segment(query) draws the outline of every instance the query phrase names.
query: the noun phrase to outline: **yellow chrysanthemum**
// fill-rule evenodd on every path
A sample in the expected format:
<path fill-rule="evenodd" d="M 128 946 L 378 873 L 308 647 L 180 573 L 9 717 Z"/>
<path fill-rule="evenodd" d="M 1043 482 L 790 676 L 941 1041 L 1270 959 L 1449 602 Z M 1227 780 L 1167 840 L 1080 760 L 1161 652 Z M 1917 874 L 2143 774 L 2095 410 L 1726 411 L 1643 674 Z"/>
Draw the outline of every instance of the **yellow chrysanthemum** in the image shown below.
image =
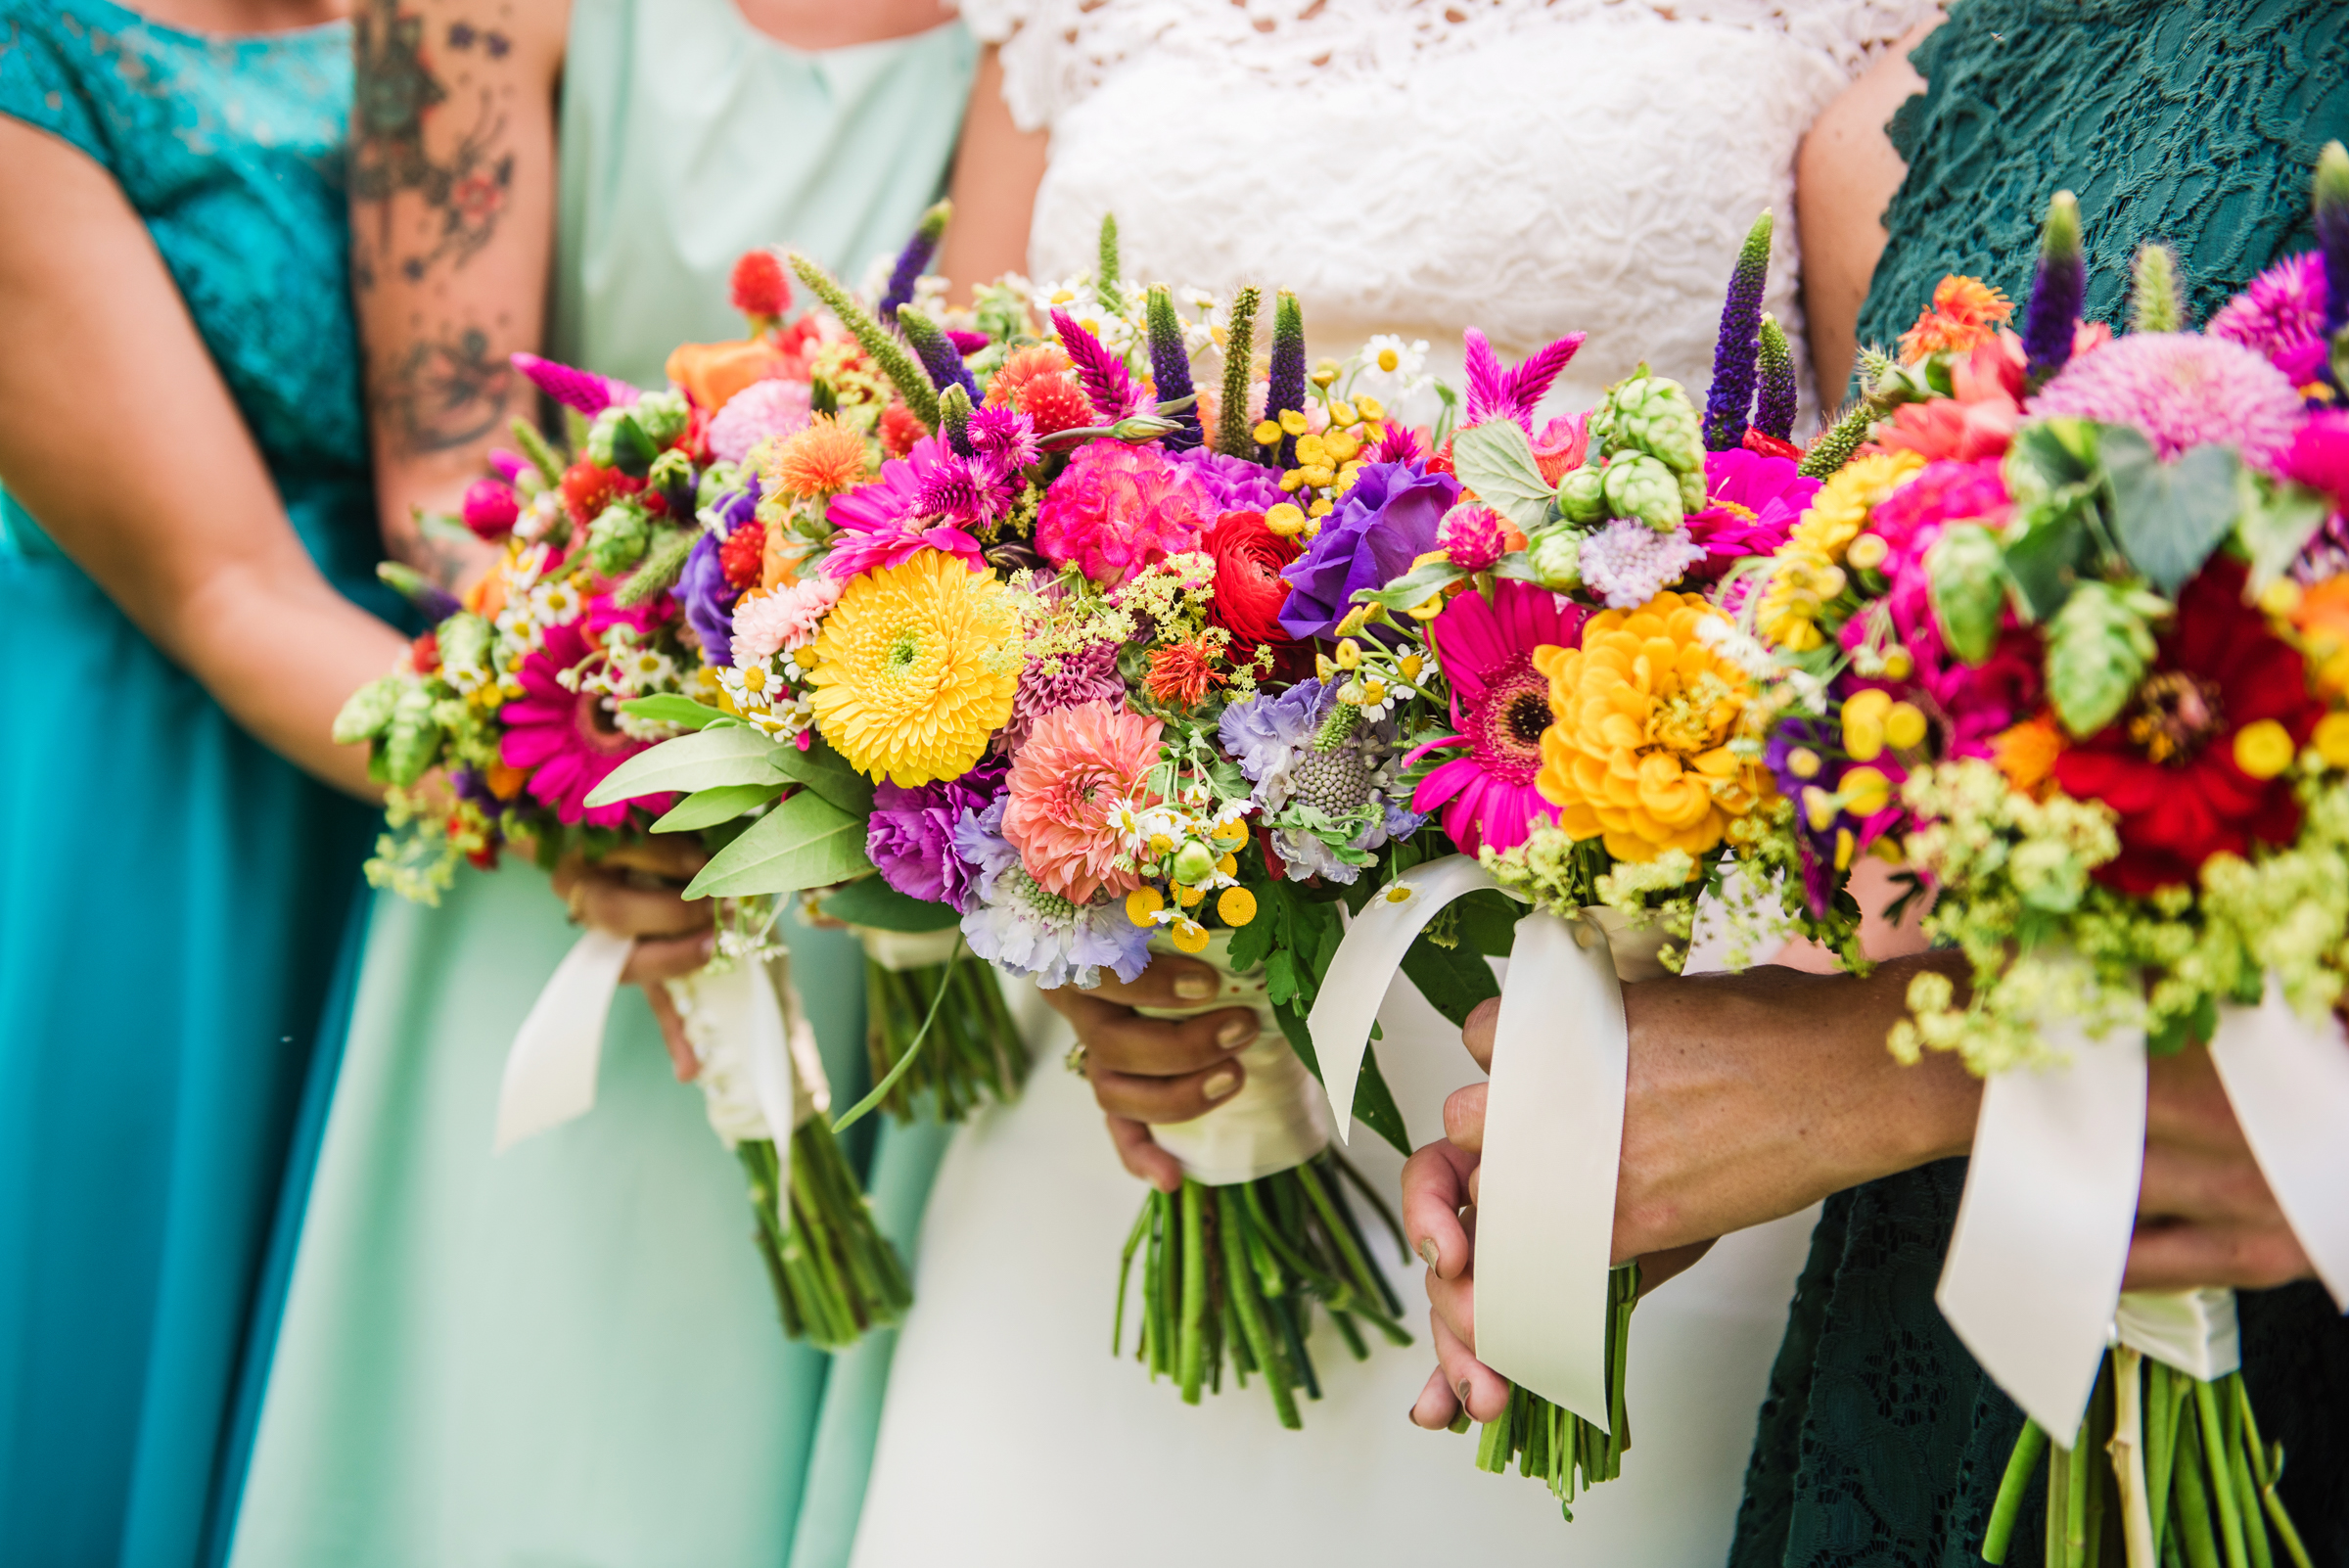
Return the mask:
<path fill-rule="evenodd" d="M 1545 648 L 1535 655 L 1536 666 L 1549 678 L 1552 723 L 1542 735 L 1538 789 L 1561 809 L 1561 827 L 1575 840 L 1600 839 L 1616 860 L 1647 863 L 1671 849 L 1698 855 L 1722 843 L 1731 821 L 1770 800 L 1773 788 L 1766 769 L 1735 757 L 1727 746 L 1746 720 L 1753 685 L 1744 671 L 1700 641 L 1699 626 L 1723 614 L 1696 596 L 1665 591 L 1634 612 L 1607 610 L 1586 623 L 1579 649 Z"/>
<path fill-rule="evenodd" d="M 899 565 L 870 571 L 851 580 L 800 661 L 810 666 L 810 704 L 818 732 L 859 771 L 906 787 L 959 776 L 980 760 L 992 735 L 1010 716 L 1020 665 L 1020 623 L 1009 594 L 991 572 L 974 572 L 957 557 L 926 549 Z"/>
<path fill-rule="evenodd" d="M 1911 449 L 1860 456 L 1823 483 L 1804 515 L 1775 553 L 1775 565 L 1766 580 L 1758 610 L 1758 626 L 1766 640 L 1797 653 L 1819 647 L 1823 639 L 1817 623 L 1821 608 L 1845 587 L 1844 556 L 1876 505 L 1925 465 L 1922 454 Z"/>

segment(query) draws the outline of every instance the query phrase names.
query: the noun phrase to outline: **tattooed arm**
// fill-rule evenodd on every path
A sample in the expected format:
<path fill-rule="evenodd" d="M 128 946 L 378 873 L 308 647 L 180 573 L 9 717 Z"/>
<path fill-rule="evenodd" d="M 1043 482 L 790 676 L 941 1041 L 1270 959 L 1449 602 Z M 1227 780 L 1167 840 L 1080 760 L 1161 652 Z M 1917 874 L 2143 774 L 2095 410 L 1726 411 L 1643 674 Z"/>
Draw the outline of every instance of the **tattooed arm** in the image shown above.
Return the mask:
<path fill-rule="evenodd" d="M 486 448 L 502 442 L 511 418 L 535 414 L 528 383 L 509 367 L 508 354 L 539 346 L 554 218 L 555 92 L 565 40 L 567 0 L 364 0 L 354 18 L 356 71 L 350 172 L 353 285 L 366 361 L 379 501 L 389 551 L 452 587 L 487 560 L 484 548 L 424 531 L 417 511 L 456 512 L 466 485 L 486 471 Z"/>

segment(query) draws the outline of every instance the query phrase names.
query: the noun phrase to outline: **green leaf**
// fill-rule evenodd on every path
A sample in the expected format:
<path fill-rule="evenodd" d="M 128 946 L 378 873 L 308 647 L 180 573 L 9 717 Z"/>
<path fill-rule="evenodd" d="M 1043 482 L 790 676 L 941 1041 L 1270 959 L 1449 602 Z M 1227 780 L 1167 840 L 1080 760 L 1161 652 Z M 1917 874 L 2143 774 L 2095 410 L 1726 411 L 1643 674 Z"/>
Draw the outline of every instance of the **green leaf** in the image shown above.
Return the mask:
<path fill-rule="evenodd" d="M 1401 967 L 1430 1004 L 1455 1028 L 1464 1027 L 1469 1013 L 1481 1002 L 1499 995 L 1500 989 L 1484 955 L 1465 943 L 1450 950 L 1435 945 L 1422 932 L 1406 949 Z"/>
<path fill-rule="evenodd" d="M 1453 439 L 1452 459 L 1455 477 L 1485 504 L 1511 521 L 1528 535 L 1544 522 L 1556 487 L 1543 478 L 1525 431 L 1511 419 L 1492 420 L 1459 433 Z"/>
<path fill-rule="evenodd" d="M 1354 1119 L 1377 1133 L 1407 1158 L 1412 1149 L 1403 1116 L 1380 1068 L 1375 1051 L 1365 1047 L 1352 1110 Z M 1273 1007 L 1284 1036 L 1318 1084 L 1321 1080 L 1321 1071 L 1310 1038 L 1305 1009 L 1292 1004 Z"/>
<path fill-rule="evenodd" d="M 675 694 L 662 694 L 627 700 L 621 704 L 621 711 L 633 717 L 699 730 L 716 723 L 740 723 L 738 719 L 720 710 Z"/>
<path fill-rule="evenodd" d="M 2078 510 L 2065 508 L 2033 520 L 2019 535 L 2009 537 L 2004 546 L 2005 567 L 2031 619 L 2045 623 L 2059 611 L 2089 561 L 2094 539 Z"/>
<path fill-rule="evenodd" d="M 1489 889 L 1467 895 L 1455 903 L 1463 950 L 1471 948 L 1488 956 L 1506 957 L 1513 946 L 1517 923 L 1527 908 L 1499 891 Z"/>
<path fill-rule="evenodd" d="M 1434 561 L 1418 567 L 1382 589 L 1359 588 L 1353 596 L 1353 602 L 1381 604 L 1390 610 L 1406 610 L 1423 602 L 1442 587 L 1465 577 L 1464 572 L 1445 561 Z"/>
<path fill-rule="evenodd" d="M 666 741 L 628 759 L 603 780 L 587 798 L 588 807 L 608 805 L 645 795 L 675 791 L 693 793 L 724 786 L 777 783 L 779 775 L 770 760 L 782 747 L 747 724 L 709 729 Z"/>
<path fill-rule="evenodd" d="M 2306 546 L 2330 510 L 2326 498 L 2296 484 L 2284 483 L 2271 485 L 2247 468 L 2237 474 L 2243 492 L 2243 504 L 2237 527 L 2238 536 L 2251 561 L 2250 587 L 2254 593 L 2280 577 Z"/>
<path fill-rule="evenodd" d="M 2051 491 L 2089 479 L 2094 471 L 2099 434 L 2109 435 L 2111 431 L 2075 418 L 2054 418 L 2028 423 L 2015 435 L 2010 451 L 2019 460 L 2017 478 L 2024 493 Z"/>
<path fill-rule="evenodd" d="M 806 752 L 788 744 L 778 748 L 771 761 L 776 773 L 803 785 L 840 809 L 863 817 L 871 812 L 874 786 L 821 738 L 812 736 Z"/>
<path fill-rule="evenodd" d="M 2117 539 L 2130 562 L 2165 594 L 2174 596 L 2233 530 L 2239 508 L 2236 478 L 2241 462 L 2231 448 L 2211 444 L 2189 448 L 2173 462 L 2163 463 L 2142 434 L 2125 427 L 2114 427 L 2103 432 L 2102 454 L 2113 495 Z"/>
<path fill-rule="evenodd" d="M 685 891 L 686 898 L 778 894 L 831 886 L 872 871 L 864 850 L 866 819 L 843 810 L 812 791 L 798 791 L 757 822 L 705 865 Z"/>
<path fill-rule="evenodd" d="M 897 890 L 877 875 L 850 882 L 820 900 L 822 913 L 852 925 L 902 933 L 923 933 L 949 929 L 960 923 L 956 911 L 948 904 L 916 899 Z"/>
<path fill-rule="evenodd" d="M 733 819 L 777 797 L 785 786 L 779 780 L 760 783 L 720 786 L 694 792 L 653 824 L 655 832 L 678 832 L 695 831 Z"/>

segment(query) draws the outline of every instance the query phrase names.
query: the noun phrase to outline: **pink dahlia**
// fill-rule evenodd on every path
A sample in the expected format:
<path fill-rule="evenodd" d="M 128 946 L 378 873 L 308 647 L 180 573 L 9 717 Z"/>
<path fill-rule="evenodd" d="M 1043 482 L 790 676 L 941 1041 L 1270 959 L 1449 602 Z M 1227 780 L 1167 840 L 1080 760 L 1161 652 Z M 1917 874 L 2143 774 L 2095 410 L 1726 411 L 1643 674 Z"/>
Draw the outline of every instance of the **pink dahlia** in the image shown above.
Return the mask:
<path fill-rule="evenodd" d="M 1075 565 L 1086 577 L 1105 586 L 1115 586 L 1172 555 L 1198 549 L 1202 533 L 1216 522 L 1219 510 L 1210 491 L 1189 468 L 1175 463 L 1154 445 L 1134 446 L 1106 438 L 1085 443 L 1045 495 L 1036 520 L 1036 545 L 1053 565 Z"/>
<path fill-rule="evenodd" d="M 1431 636 L 1452 694 L 1452 723 L 1460 732 L 1419 750 L 1464 745 L 1466 752 L 1438 765 L 1417 784 L 1411 809 L 1423 814 L 1441 810 L 1443 828 L 1462 853 L 1474 855 L 1485 846 L 1503 852 L 1525 842 L 1537 821 L 1556 820 L 1557 808 L 1543 799 L 1534 783 L 1541 767 L 1541 737 L 1551 721 L 1547 680 L 1532 664 L 1540 646 L 1577 646 L 1585 612 L 1545 590 L 1512 578 L 1496 582 L 1493 599 L 1473 591 L 1457 595 L 1431 624 Z"/>
<path fill-rule="evenodd" d="M 2329 298 L 2321 253 L 2308 252 L 2285 258 L 2255 277 L 2244 290 L 2210 318 L 2207 335 L 2238 344 L 2266 357 L 2298 386 L 2316 378 L 2323 359 L 2324 322 Z"/>
<path fill-rule="evenodd" d="M 1102 640 L 1049 660 L 1031 655 L 1023 667 L 1015 695 L 1012 716 L 996 739 L 996 750 L 1010 756 L 1026 745 L 1037 720 L 1045 715 L 1090 703 L 1122 701 L 1127 688 L 1117 667 L 1118 644 Z"/>
<path fill-rule="evenodd" d="M 2199 443 L 2234 444 L 2246 461 L 2266 468 L 2289 444 L 2304 408 L 2292 382 L 2254 350 L 2224 339 L 2196 335 L 2142 333 L 2127 336 L 2074 361 L 2032 399 L 2027 412 L 2035 416 L 2069 416 L 2135 427 L 2147 437 L 2165 461 Z"/>
<path fill-rule="evenodd" d="M 876 479 L 831 500 L 827 515 L 837 530 L 823 568 L 827 576 L 844 582 L 872 570 L 900 564 L 925 549 L 937 549 L 959 557 L 975 571 L 985 567 L 978 539 L 964 530 L 924 512 L 925 491 L 932 482 L 949 473 L 951 455 L 939 438 L 926 436 L 913 444 L 904 457 L 885 460 Z"/>
<path fill-rule="evenodd" d="M 1770 554 L 1782 544 L 1818 490 L 1820 482 L 1800 475 L 1798 461 L 1739 447 L 1706 455 L 1707 506 L 1685 518 L 1685 526 L 1693 540 L 1704 547 L 1708 558 L 1697 570 L 1713 576 L 1726 571 L 1741 558 Z"/>
<path fill-rule="evenodd" d="M 498 719 L 505 728 L 499 754 L 504 764 L 526 774 L 529 795 L 554 810 L 560 822 L 609 828 L 623 824 L 632 806 L 643 806 L 654 817 L 666 811 L 676 797 L 660 795 L 589 808 L 585 797 L 622 762 L 647 746 L 618 730 L 608 698 L 602 693 L 567 690 L 558 677 L 590 662 L 591 650 L 579 622 L 546 628 L 542 648 L 528 655 L 517 674 L 526 694 L 501 706 Z"/>
<path fill-rule="evenodd" d="M 731 396 L 710 421 L 706 438 L 714 458 L 739 464 L 762 439 L 792 434 L 807 425 L 810 417 L 810 394 L 805 383 L 770 378 L 754 383 Z"/>
<path fill-rule="evenodd" d="M 1019 851 L 1027 872 L 1047 891 L 1082 905 L 1101 891 L 1122 894 L 1139 885 L 1138 874 L 1119 864 L 1124 847 L 1112 814 L 1122 806 L 1148 804 L 1147 778 L 1158 759 L 1161 723 L 1109 702 L 1093 702 L 1044 715 L 1035 722 L 1028 743 L 1015 756 L 1007 781 L 1008 801 L 1001 827 L 1005 838 Z"/>

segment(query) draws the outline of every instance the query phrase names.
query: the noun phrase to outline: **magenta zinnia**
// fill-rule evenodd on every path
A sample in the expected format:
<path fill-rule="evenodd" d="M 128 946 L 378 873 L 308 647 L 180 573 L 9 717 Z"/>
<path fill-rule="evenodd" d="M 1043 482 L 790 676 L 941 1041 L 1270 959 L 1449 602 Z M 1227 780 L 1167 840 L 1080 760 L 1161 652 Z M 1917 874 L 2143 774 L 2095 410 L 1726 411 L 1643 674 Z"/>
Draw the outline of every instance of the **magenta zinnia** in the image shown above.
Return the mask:
<path fill-rule="evenodd" d="M 1431 624 L 1430 633 L 1452 692 L 1452 720 L 1459 733 L 1421 749 L 1464 745 L 1466 752 L 1438 765 L 1416 786 L 1411 809 L 1424 814 L 1441 810 L 1443 828 L 1463 853 L 1474 855 L 1485 846 L 1503 852 L 1524 842 L 1537 821 L 1557 819 L 1557 808 L 1543 799 L 1535 782 L 1541 766 L 1541 737 L 1551 721 L 1547 679 L 1534 666 L 1534 655 L 1541 646 L 1577 646 L 1584 613 L 1543 589 L 1515 579 L 1497 581 L 1492 600 L 1477 592 L 1461 593 Z"/>

